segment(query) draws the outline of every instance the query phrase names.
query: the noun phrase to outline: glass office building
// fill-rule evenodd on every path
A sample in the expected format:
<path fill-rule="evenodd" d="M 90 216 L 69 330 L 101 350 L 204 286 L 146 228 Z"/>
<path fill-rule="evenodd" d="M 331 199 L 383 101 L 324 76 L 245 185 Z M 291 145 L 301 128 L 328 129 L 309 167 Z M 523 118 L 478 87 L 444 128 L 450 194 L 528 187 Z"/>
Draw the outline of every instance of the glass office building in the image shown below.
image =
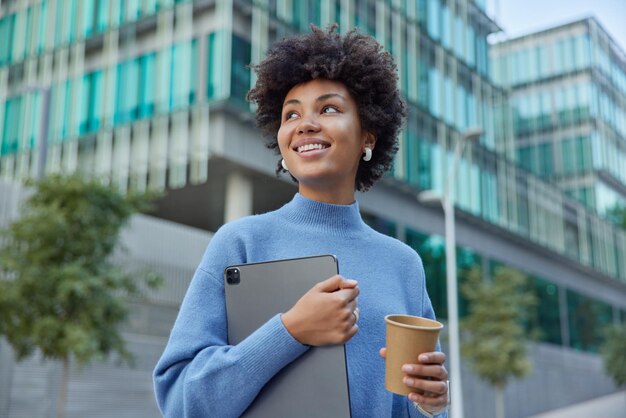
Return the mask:
<path fill-rule="evenodd" d="M 492 48 L 495 81 L 511 90 L 511 100 L 514 110 L 514 123 L 516 158 L 521 165 L 540 176 L 556 183 L 570 195 L 602 215 L 616 207 L 626 208 L 626 54 L 593 17 L 500 43 Z"/>
<path fill-rule="evenodd" d="M 148 0 L 69 0 L 0 1 L 0 158 L 0 179 L 8 185 L 42 173 L 79 171 L 111 180 L 125 190 L 151 188 L 168 191 L 153 218 L 139 220 L 129 241 L 136 258 L 122 261 L 156 267 L 165 273 L 166 285 L 146 301 L 134 304 L 127 332 L 134 349 L 156 361 L 196 263 L 170 247 L 173 242 L 199 257 L 212 232 L 225 222 L 239 216 L 274 209 L 289 199 L 296 189 L 289 179 L 273 176 L 277 158 L 264 149 L 263 139 L 253 125 L 254 114 L 244 95 L 255 80 L 246 65 L 260 61 L 269 45 L 282 37 L 307 31 L 310 23 L 323 26 L 337 21 L 341 33 L 355 27 L 377 38 L 397 59 L 400 87 L 407 102 L 409 115 L 392 173 L 369 192 L 358 196 L 365 220 L 375 228 L 406 242 L 420 253 L 424 261 L 429 291 L 439 317 L 447 317 L 442 208 L 420 203 L 415 196 L 425 189 L 441 193 L 453 160 L 452 149 L 468 129 L 479 126 L 484 132 L 478 145 L 468 146 L 459 166 L 457 183 L 457 261 L 460 271 L 478 265 L 488 277 L 501 265 L 517 269 L 528 275 L 528 287 L 540 299 L 533 319 L 540 336 L 532 351 L 536 373 L 513 388 L 519 396 L 509 394 L 507 416 L 521 417 L 614 390 L 601 370 L 596 352 L 602 342 L 601 327 L 626 318 L 626 234 L 609 223 L 526 163 L 517 164 L 519 116 L 510 105 L 509 86 L 501 82 L 503 69 L 489 57 L 488 35 L 501 30 L 486 14 L 484 1 L 462 0 Z M 464 392 L 469 416 L 492 416 L 493 407 L 477 400 L 491 392 L 467 371 Z M 12 382 L 0 369 L 0 408 L 33 407 L 17 389 L 2 392 L 2 382 Z M 559 393 L 560 383 L 575 380 L 591 382 L 572 394 Z M 154 416 L 154 404 L 139 404 L 132 417 Z M 586 359 L 592 368 L 568 368 L 560 359 Z M 101 378 L 97 383 L 104 394 L 117 385 Z M 572 132 L 572 148 L 585 141 Z M 148 360 L 137 372 L 149 377 Z M 150 398 L 149 381 L 144 381 L 143 397 Z M 89 411 L 88 403 L 75 398 L 75 404 Z M 15 194 L 6 193 L 0 199 L 16 199 Z M 76 383 L 89 378 L 75 374 Z M 468 312 L 461 298 L 461 314 Z M 119 405 L 116 416 L 125 416 Z"/>

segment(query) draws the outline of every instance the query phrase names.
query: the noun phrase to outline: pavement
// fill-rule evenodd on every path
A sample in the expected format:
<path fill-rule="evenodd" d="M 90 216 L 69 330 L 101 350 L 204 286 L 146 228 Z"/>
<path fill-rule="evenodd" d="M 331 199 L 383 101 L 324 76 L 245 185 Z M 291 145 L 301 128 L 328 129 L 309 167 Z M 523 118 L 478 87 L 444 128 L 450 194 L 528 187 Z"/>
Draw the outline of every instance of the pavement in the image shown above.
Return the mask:
<path fill-rule="evenodd" d="M 581 403 L 536 415 L 527 418 L 626 418 L 626 390 L 609 395 L 597 398 Z"/>

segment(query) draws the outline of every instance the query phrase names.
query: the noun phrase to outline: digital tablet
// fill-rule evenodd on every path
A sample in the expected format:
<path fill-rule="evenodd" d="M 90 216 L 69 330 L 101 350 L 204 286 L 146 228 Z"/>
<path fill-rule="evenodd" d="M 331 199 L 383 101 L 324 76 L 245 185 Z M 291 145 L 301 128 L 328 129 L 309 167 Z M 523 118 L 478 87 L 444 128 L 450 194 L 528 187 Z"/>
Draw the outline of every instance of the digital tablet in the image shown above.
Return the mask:
<path fill-rule="evenodd" d="M 224 270 L 225 291 L 229 344 L 234 345 L 241 341 L 278 313 L 286 312 L 314 285 L 338 273 L 336 256 L 331 255 L 310 257 L 230 266 Z M 264 387 L 242 416 L 248 418 L 282 418 L 304 416 L 312 418 L 350 418 L 350 408 L 344 344 L 335 346 L 312 347 L 300 357 L 277 373 Z"/>

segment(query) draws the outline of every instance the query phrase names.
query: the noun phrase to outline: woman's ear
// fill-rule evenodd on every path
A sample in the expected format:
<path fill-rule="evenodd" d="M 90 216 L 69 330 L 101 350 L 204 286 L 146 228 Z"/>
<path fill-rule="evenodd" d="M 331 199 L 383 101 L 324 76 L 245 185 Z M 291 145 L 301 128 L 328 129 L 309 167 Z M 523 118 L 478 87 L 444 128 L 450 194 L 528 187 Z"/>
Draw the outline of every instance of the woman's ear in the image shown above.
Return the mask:
<path fill-rule="evenodd" d="M 376 136 L 372 133 L 368 131 L 367 131 L 363 133 L 365 137 L 363 143 L 363 148 L 367 147 L 373 150 L 375 148 L 376 140 Z"/>

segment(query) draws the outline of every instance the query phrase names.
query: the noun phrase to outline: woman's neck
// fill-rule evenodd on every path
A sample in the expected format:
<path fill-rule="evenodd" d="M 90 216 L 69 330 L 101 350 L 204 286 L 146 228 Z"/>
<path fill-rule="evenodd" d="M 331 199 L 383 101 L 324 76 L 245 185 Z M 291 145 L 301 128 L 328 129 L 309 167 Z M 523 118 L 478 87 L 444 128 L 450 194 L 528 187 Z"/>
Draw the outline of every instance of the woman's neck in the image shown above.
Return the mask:
<path fill-rule="evenodd" d="M 355 193 L 354 188 L 336 187 L 321 188 L 311 187 L 300 183 L 299 188 L 299 193 L 303 196 L 309 199 L 325 203 L 340 205 L 351 205 L 355 200 Z"/>

